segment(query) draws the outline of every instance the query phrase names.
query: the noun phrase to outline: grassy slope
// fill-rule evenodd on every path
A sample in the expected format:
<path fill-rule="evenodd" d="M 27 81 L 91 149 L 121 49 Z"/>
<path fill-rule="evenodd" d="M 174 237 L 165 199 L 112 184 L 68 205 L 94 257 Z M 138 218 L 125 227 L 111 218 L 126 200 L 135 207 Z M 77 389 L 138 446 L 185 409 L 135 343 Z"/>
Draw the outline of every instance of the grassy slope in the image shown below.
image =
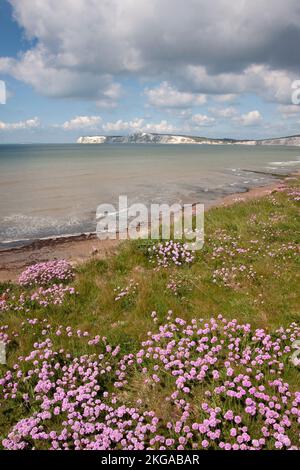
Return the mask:
<path fill-rule="evenodd" d="M 120 344 L 123 352 L 132 351 L 138 347 L 138 343 L 146 337 L 147 331 L 153 330 L 152 311 L 156 310 L 161 321 L 165 319 L 169 309 L 173 310 L 175 316 L 188 319 L 201 317 L 208 318 L 222 313 L 228 319 L 235 318 L 242 322 L 248 322 L 257 327 L 265 327 L 271 330 L 281 325 L 286 326 L 293 321 L 299 322 L 299 259 L 296 255 L 295 245 L 299 240 L 300 227 L 299 210 L 295 201 L 291 201 L 285 194 L 277 193 L 269 197 L 244 203 L 237 203 L 230 207 L 212 209 L 206 215 L 206 239 L 204 248 L 196 255 L 196 260 L 191 266 L 154 270 L 146 255 L 148 244 L 143 242 L 124 242 L 116 256 L 106 260 L 94 260 L 78 268 L 75 285 L 79 295 L 66 301 L 63 306 L 37 309 L 29 315 L 41 319 L 47 318 L 54 325 L 70 325 L 75 329 L 88 330 L 91 335 L 105 335 L 111 344 Z M 26 332 L 9 346 L 8 365 L 12 365 L 18 355 L 31 351 L 37 329 L 28 328 Z M 228 287 L 220 279 L 213 283 L 213 272 L 220 267 L 247 266 L 235 279 L 230 279 Z M 18 331 L 25 314 L 5 313 L 1 315 L 1 324 L 8 324 L 10 329 Z M 138 285 L 136 293 L 116 302 L 114 288 L 127 286 L 132 278 Z M 68 340 L 68 348 L 77 354 L 86 353 L 86 346 L 78 339 Z M 2 415 L 2 436 L 17 418 L 17 412 Z M 166 288 L 170 278 L 181 279 L 182 284 L 177 295 Z M 139 380 L 134 378 L 131 385 L 132 395 L 128 400 L 134 400 L 139 393 Z M 291 384 L 296 384 L 298 372 L 296 368 L 289 378 Z M 220 256 L 213 256 L 213 249 L 220 246 L 225 249 Z M 149 406 L 157 407 L 158 397 L 149 398 Z M 66 338 L 54 338 L 54 343 L 65 346 Z M 246 249 L 248 253 L 237 253 L 236 248 Z M 250 265 L 255 275 L 250 276 Z M 299 180 L 291 183 L 300 186 Z M 2 284 L 0 291 L 8 287 Z"/>

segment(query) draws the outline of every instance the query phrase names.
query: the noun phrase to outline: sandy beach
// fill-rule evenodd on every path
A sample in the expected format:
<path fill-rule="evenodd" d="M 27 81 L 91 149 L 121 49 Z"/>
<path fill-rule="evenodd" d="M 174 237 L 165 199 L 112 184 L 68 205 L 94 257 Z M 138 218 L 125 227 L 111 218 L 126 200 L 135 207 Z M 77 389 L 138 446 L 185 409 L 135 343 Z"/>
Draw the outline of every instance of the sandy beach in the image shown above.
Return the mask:
<path fill-rule="evenodd" d="M 93 258 L 102 259 L 112 254 L 116 251 L 120 241 L 118 240 L 99 240 L 95 234 L 83 234 L 77 236 L 52 238 L 44 240 L 38 240 L 26 246 L 0 251 L 0 282 L 14 281 L 23 269 L 29 265 L 54 259 L 66 259 L 74 266 Z M 283 179 L 279 179 L 272 184 L 252 189 L 243 193 L 236 193 L 226 196 L 207 208 L 228 206 L 241 201 L 245 201 L 262 197 L 269 194 L 282 184 Z"/>

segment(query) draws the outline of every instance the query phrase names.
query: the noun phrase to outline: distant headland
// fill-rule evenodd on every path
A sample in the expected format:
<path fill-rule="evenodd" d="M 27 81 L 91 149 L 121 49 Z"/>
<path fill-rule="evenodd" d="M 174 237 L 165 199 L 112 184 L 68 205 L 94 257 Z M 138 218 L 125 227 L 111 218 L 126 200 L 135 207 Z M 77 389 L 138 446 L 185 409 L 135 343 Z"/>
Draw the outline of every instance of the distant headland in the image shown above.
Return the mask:
<path fill-rule="evenodd" d="M 240 140 L 225 138 L 217 139 L 204 137 L 183 135 L 148 133 L 142 132 L 140 133 L 135 133 L 124 136 L 106 136 L 102 135 L 86 136 L 79 137 L 76 143 L 83 144 L 101 144 L 108 143 L 115 144 L 113 143 L 132 144 L 190 144 L 223 145 L 275 145 L 296 146 L 300 146 L 300 135 L 296 135 L 277 138 L 258 140 Z"/>

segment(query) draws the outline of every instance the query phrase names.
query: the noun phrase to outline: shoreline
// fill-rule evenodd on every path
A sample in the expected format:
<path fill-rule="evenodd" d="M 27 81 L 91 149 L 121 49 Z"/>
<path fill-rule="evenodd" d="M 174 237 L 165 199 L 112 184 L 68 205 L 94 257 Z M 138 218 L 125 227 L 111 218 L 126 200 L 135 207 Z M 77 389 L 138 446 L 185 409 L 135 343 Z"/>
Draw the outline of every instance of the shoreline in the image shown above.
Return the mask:
<path fill-rule="evenodd" d="M 16 280 L 17 276 L 29 265 L 54 259 L 64 258 L 75 266 L 91 259 L 102 259 L 114 253 L 122 240 L 99 240 L 95 233 L 84 233 L 82 234 L 70 235 L 36 240 L 29 244 L 0 250 L 0 282 L 7 282 Z M 299 174 L 298 172 L 288 175 L 284 175 L 272 183 L 263 186 L 252 188 L 244 192 L 236 192 L 221 198 L 208 206 L 205 211 L 219 207 L 226 207 L 239 202 L 256 199 L 267 195 L 278 188 L 284 180 Z"/>

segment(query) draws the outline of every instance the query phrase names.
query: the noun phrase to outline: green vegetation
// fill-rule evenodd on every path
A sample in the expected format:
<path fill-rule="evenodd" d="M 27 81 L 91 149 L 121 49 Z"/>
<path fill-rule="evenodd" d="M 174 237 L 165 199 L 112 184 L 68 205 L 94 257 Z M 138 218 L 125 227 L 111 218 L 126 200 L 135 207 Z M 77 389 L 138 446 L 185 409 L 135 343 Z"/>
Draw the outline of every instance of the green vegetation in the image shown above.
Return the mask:
<path fill-rule="evenodd" d="M 287 179 L 287 188 L 260 199 L 244 202 L 237 202 L 231 206 L 215 208 L 208 211 L 205 218 L 205 247 L 195 254 L 193 263 L 156 269 L 149 259 L 148 249 L 151 243 L 140 241 L 129 241 L 121 244 L 117 254 L 105 260 L 94 259 L 78 267 L 73 285 L 78 295 L 67 295 L 61 305 L 31 308 L 29 313 L 9 311 L 0 312 L 2 331 L 10 337 L 7 353 L 7 366 L 2 366 L 3 373 L 16 362 L 19 356 L 29 354 L 38 338 L 42 339 L 42 330 L 51 323 L 51 331 L 48 335 L 56 348 L 64 348 L 77 357 L 90 352 L 87 342 L 75 334 L 71 337 L 65 335 L 57 336 L 54 331 L 71 326 L 74 331 L 88 331 L 90 338 L 105 336 L 112 346 L 120 345 L 122 354 L 135 353 L 147 336 L 147 332 L 157 330 L 159 325 L 166 323 L 169 311 L 173 311 L 173 318 L 179 317 L 184 320 L 217 318 L 220 313 L 228 320 L 235 319 L 240 323 L 249 323 L 254 328 L 263 328 L 271 332 L 282 326 L 286 328 L 293 322 L 300 323 L 299 260 L 299 236 L 300 232 L 299 197 L 300 179 Z M 20 405 L 14 406 L 12 401 L 6 406 L 0 406 L 1 437 L 6 436 L 9 429 L 23 416 L 24 410 Z M 133 371 L 130 386 L 120 395 L 130 404 L 147 392 L 139 374 Z M 167 395 L 168 385 L 167 379 L 163 390 L 150 393 L 147 399 L 147 407 L 154 410 L 160 416 L 169 412 L 161 398 Z M 294 390 L 299 380 L 299 368 L 287 367 L 285 378 Z M 10 289 L 17 297 L 23 288 L 11 284 Z M 34 328 L 27 322 L 27 318 L 40 320 Z M 0 295 L 8 289 L 6 284 L 0 286 Z M 154 311 L 158 313 L 155 324 L 150 314 Z M 195 405 L 201 398 L 199 393 L 195 399 Z M 111 385 L 105 384 L 108 391 Z"/>
<path fill-rule="evenodd" d="M 80 295 L 67 301 L 61 306 L 36 309 L 30 313 L 30 317 L 47 318 L 58 325 L 71 325 L 75 329 L 88 329 L 90 333 L 108 336 L 108 341 L 124 343 L 143 339 L 152 324 L 150 314 L 155 309 L 162 321 L 169 309 L 186 320 L 196 317 L 209 318 L 221 313 L 228 319 L 233 318 L 251 323 L 254 327 L 267 327 L 272 329 L 299 320 L 299 251 L 300 223 L 298 202 L 294 202 L 284 193 L 276 193 L 264 198 L 213 209 L 205 215 L 205 247 L 196 254 L 196 260 L 191 265 L 154 269 L 147 255 L 149 242 L 131 241 L 122 244 L 117 255 L 105 260 L 93 260 L 78 267 L 75 286 Z M 132 280 L 138 284 L 137 293 L 129 300 L 115 301 L 115 287 L 126 288 Z M 173 279 L 184 279 L 186 287 L 184 295 L 176 294 L 166 286 Z M 1 321 L 16 326 L 24 320 L 24 315 L 4 313 Z M 237 278 L 232 280 L 231 267 L 246 266 L 245 271 L 238 271 Z M 221 275 L 213 274 L 224 267 L 229 279 Z"/>

